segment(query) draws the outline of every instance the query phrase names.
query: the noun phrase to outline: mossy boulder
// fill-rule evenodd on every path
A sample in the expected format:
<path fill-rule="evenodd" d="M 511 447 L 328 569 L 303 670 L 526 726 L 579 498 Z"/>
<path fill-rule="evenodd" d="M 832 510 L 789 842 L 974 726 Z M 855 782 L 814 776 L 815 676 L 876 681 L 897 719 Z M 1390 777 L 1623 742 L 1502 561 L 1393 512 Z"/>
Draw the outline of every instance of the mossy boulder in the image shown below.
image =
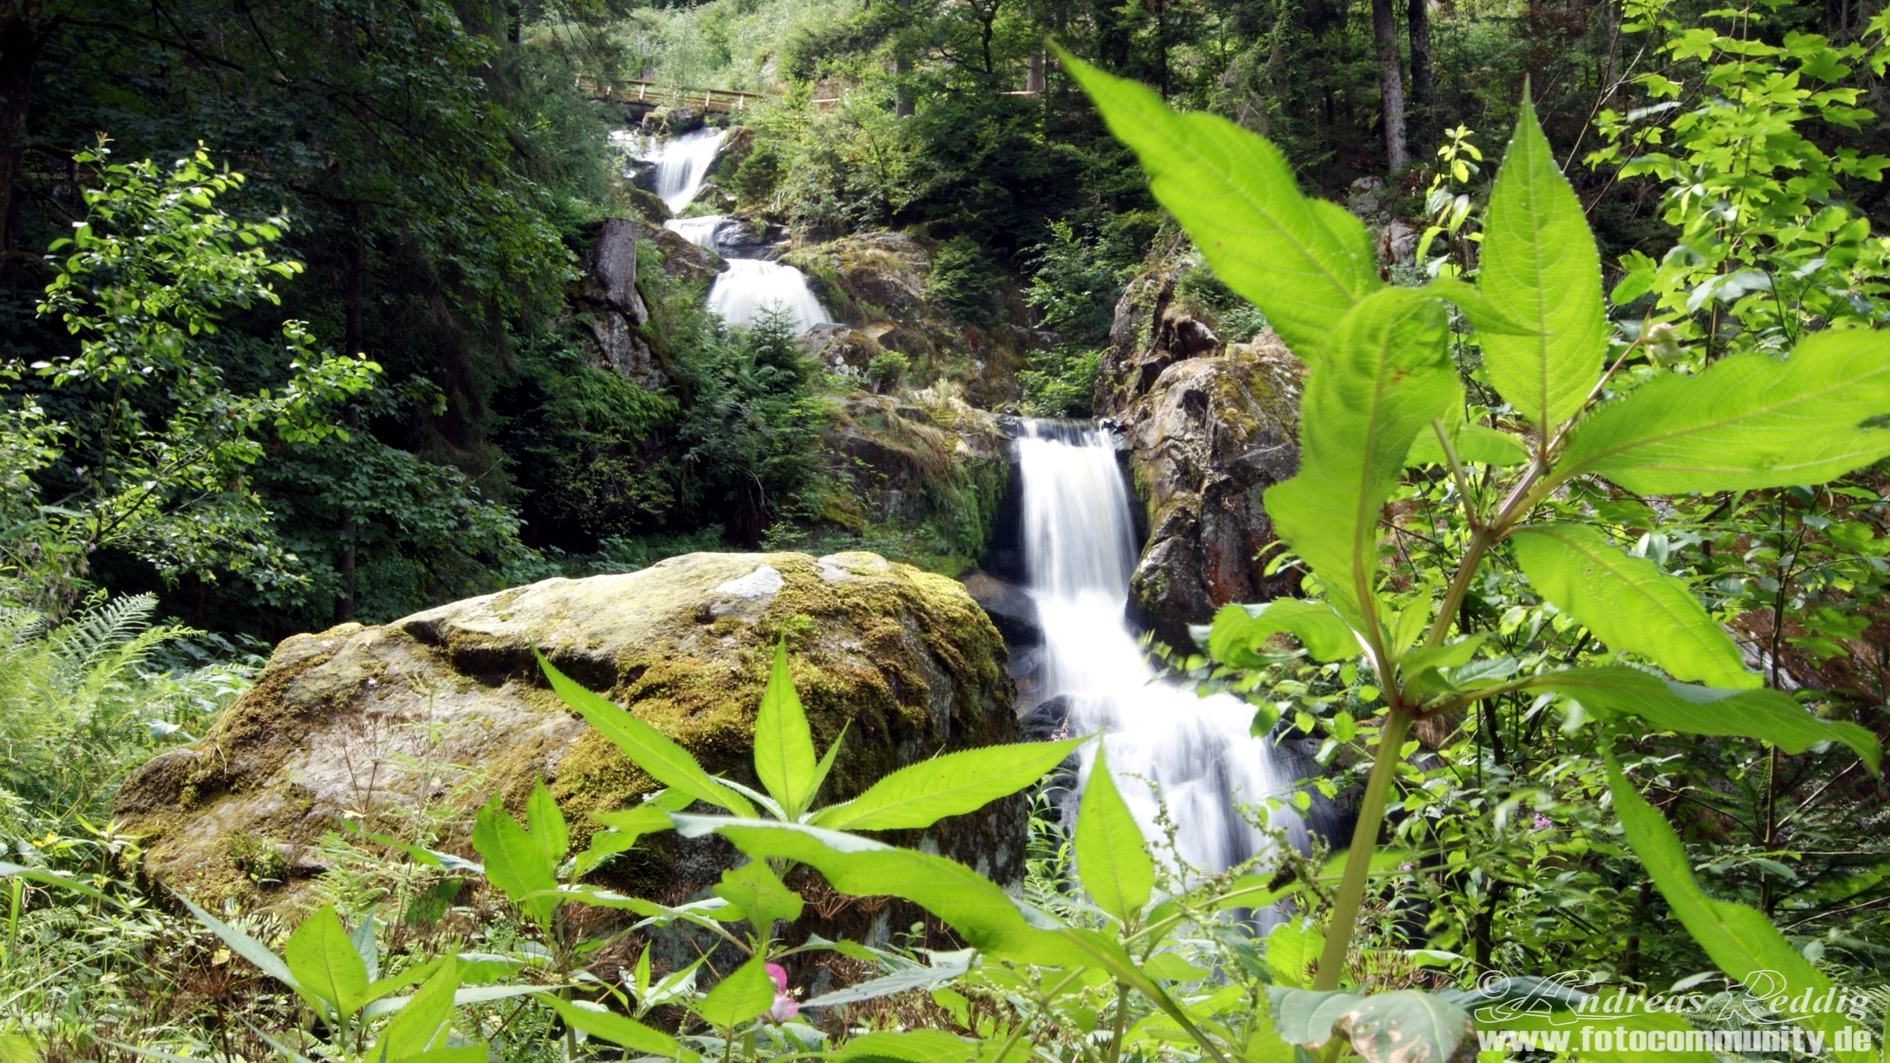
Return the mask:
<path fill-rule="evenodd" d="M 432 609 L 382 626 L 348 625 L 283 641 L 260 676 L 199 743 L 153 759 L 133 775 L 120 793 L 116 812 L 127 830 L 144 837 L 144 872 L 158 881 L 210 902 L 234 895 L 268 903 L 296 896 L 307 878 L 324 873 L 317 843 L 345 819 L 409 836 L 424 822 L 432 846 L 466 852 L 473 811 L 495 793 L 515 808 L 542 776 L 569 818 L 578 845 L 591 833 L 590 813 L 626 806 L 656 785 L 548 690 L 532 651 L 677 740 L 712 771 L 756 786 L 752 770 L 753 725 L 775 638 L 786 637 L 795 679 L 820 749 L 848 730 L 824 799 L 844 800 L 894 768 L 944 751 L 1017 740 L 1002 641 L 982 611 L 954 580 L 857 552 L 817 558 L 803 554 L 690 554 L 629 574 L 546 581 Z M 725 848 L 663 836 L 608 869 L 610 884 L 673 903 L 713 882 L 730 857 Z M 935 827 L 927 842 L 1002 879 L 1020 870 L 1027 808 L 1015 798 Z"/>

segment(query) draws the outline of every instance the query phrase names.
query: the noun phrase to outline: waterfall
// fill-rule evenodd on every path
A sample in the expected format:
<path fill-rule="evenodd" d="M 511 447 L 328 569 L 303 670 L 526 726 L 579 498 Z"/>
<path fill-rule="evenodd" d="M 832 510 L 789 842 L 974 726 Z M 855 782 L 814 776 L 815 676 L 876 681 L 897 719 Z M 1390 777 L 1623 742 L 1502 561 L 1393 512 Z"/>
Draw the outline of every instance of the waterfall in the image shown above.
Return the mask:
<path fill-rule="evenodd" d="M 1191 688 L 1158 676 L 1148 665 L 1124 614 L 1137 550 L 1129 498 L 1111 441 L 1100 428 L 1031 421 L 1016 446 L 1022 485 L 1022 530 L 1026 572 L 1044 634 L 1044 695 L 1067 698 L 1070 734 L 1104 733 L 1111 775 L 1147 837 L 1161 837 L 1156 815 L 1163 804 L 1176 828 L 1176 855 L 1188 866 L 1213 874 L 1266 849 L 1269 839 L 1243 819 L 1237 807 L 1290 796 L 1292 779 L 1267 741 L 1250 735 L 1252 708 L 1231 694 L 1200 698 Z M 1306 825 L 1290 805 L 1270 806 L 1268 819 L 1299 849 L 1307 846 Z M 1094 761 L 1094 745 L 1085 747 L 1079 778 L 1087 778 Z"/>
<path fill-rule="evenodd" d="M 726 136 L 726 130 L 704 128 L 659 142 L 646 158 L 654 163 L 656 192 L 671 212 L 678 212 L 688 206 L 700 191 L 708 170 Z"/>
<path fill-rule="evenodd" d="M 717 232 L 729 219 L 722 215 L 705 215 L 696 217 L 680 218 L 672 218 L 664 223 L 664 227 L 677 233 L 694 245 L 714 251 L 719 251 L 717 240 Z"/>
<path fill-rule="evenodd" d="M 830 320 L 830 316 L 809 288 L 805 275 L 796 267 L 761 259 L 732 258 L 727 260 L 727 269 L 716 276 L 708 296 L 708 309 L 722 316 L 730 326 L 750 324 L 758 318 L 763 310 L 771 307 L 785 311 L 794 321 L 796 334 L 804 333 L 815 325 Z"/>

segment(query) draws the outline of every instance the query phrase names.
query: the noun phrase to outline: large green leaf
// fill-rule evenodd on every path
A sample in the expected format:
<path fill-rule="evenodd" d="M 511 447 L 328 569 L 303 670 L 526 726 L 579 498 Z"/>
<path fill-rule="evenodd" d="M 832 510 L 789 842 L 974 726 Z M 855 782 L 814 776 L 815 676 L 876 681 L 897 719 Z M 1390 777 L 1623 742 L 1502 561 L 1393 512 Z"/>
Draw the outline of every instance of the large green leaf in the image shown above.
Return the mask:
<path fill-rule="evenodd" d="M 1650 805 L 1628 781 L 1617 760 L 1609 753 L 1605 758 L 1611 794 L 1628 841 L 1672 911 L 1711 960 L 1734 981 L 1742 983 L 1751 975 L 1762 974 L 1785 989 L 1770 1000 L 1776 1009 L 1814 1035 L 1823 1035 L 1829 1058 L 1858 1063 L 1873 1059 L 1874 1053 L 1860 1051 L 1836 1052 L 1836 1036 L 1851 1024 L 1843 1013 L 1796 1008 L 1791 1001 L 1807 991 L 1813 1001 L 1832 987 L 1828 979 L 1809 962 L 1761 912 L 1746 906 L 1709 897 L 1698 885 L 1681 841 L 1661 813 Z"/>
<path fill-rule="evenodd" d="M 1032 786 L 1087 739 L 1078 738 L 1055 742 L 1018 743 L 963 750 L 904 767 L 885 776 L 854 800 L 824 809 L 810 820 L 813 824 L 836 830 L 855 829 L 878 830 L 925 828 L 946 817 L 975 811 L 992 801 Z"/>
<path fill-rule="evenodd" d="M 335 1014 L 344 1020 L 351 1017 L 367 1003 L 369 980 L 366 966 L 332 906 L 324 906 L 303 920 L 284 945 L 283 958 L 294 975 L 294 987 L 318 1009 Z"/>
<path fill-rule="evenodd" d="M 628 1017 L 605 1009 L 600 1006 L 569 1001 L 544 993 L 539 999 L 554 1011 L 572 1028 L 587 1035 L 639 1052 L 649 1053 L 669 1059 L 696 1059 L 697 1055 L 679 1044 L 672 1036 Z"/>
<path fill-rule="evenodd" d="M 526 804 L 526 825 L 533 839 L 554 867 L 562 863 L 569 847 L 568 826 L 560 808 L 544 783 L 543 778 L 538 778 Z"/>
<path fill-rule="evenodd" d="M 1275 987 L 1269 991 L 1276 1031 L 1283 1040 L 1314 1049 L 1341 1035 L 1366 1063 L 1444 1063 L 1459 1058 L 1459 1050 L 1474 1031 L 1469 1014 L 1460 1006 L 1434 994 L 1407 989 L 1363 996 L 1351 993 Z"/>
<path fill-rule="evenodd" d="M 724 872 L 713 893 L 737 908 L 757 930 L 769 931 L 775 921 L 792 921 L 799 918 L 803 909 L 803 901 L 799 894 L 785 886 L 764 861 L 751 860 L 741 866 Z"/>
<path fill-rule="evenodd" d="M 888 1060 L 903 1063 L 963 1063 L 976 1053 L 978 1042 L 966 1040 L 942 1030 L 915 1029 L 897 1032 L 876 1032 L 848 1038 L 832 1057 L 838 1063 L 883 1063 Z"/>
<path fill-rule="evenodd" d="M 1099 747 L 1081 797 L 1074 835 L 1074 848 L 1078 878 L 1097 906 L 1125 924 L 1133 920 L 1148 903 L 1154 887 L 1154 864 L 1146 848 L 1141 830 L 1116 788 L 1103 749 Z"/>
<path fill-rule="evenodd" d="M 1642 495 L 1766 488 L 1821 483 L 1890 455 L 1890 427 L 1881 422 L 1890 411 L 1890 333 L 1846 329 L 1809 336 L 1783 361 L 1756 353 L 1728 356 L 1695 377 L 1661 374 L 1620 399 L 1597 409 L 1579 423 L 1553 476 L 1556 483 L 1584 474 L 1597 474 Z"/>
<path fill-rule="evenodd" d="M 1553 524 L 1520 529 L 1512 537 L 1517 561 L 1528 580 L 1545 599 L 1575 618 L 1612 650 L 1638 654 L 1656 663 L 1676 678 L 1732 688 L 1757 687 L 1761 678 L 1745 669 L 1738 647 L 1682 581 L 1662 571 L 1652 560 L 1622 553 L 1597 530 L 1582 524 Z"/>
<path fill-rule="evenodd" d="M 1283 155 L 1264 139 L 1217 115 L 1173 112 L 1155 93 L 1135 82 L 1110 76 L 1063 52 L 1064 66 L 1095 102 L 1111 132 L 1134 151 L 1150 176 L 1153 196 L 1179 221 L 1223 282 L 1264 311 L 1272 327 L 1305 362 L 1321 361 L 1330 341 L 1332 323 L 1366 294 L 1381 286 L 1374 267 L 1369 239 L 1361 222 L 1339 206 L 1303 197 Z"/>
<path fill-rule="evenodd" d="M 1670 682 L 1658 676 L 1626 666 L 1603 666 L 1546 673 L 1531 679 L 1531 685 L 1548 689 L 1577 700 L 1588 710 L 1604 717 L 1632 717 L 1655 729 L 1687 734 L 1749 738 L 1769 742 L 1789 753 L 1801 753 L 1818 742 L 1837 741 L 1851 748 L 1874 772 L 1879 764 L 1880 749 L 1874 734 L 1850 722 L 1821 720 L 1782 692 L 1764 689 L 1724 690 Z"/>
<path fill-rule="evenodd" d="M 1606 327 L 1598 253 L 1578 199 L 1558 167 L 1526 94 L 1516 129 L 1493 186 L 1480 253 L 1479 287 L 1497 304 L 1532 328 L 1532 335 L 1481 334 L 1484 362 L 1491 384 L 1517 411 L 1537 425 L 1545 437 L 1579 411 L 1600 377 L 1606 350 Z"/>
<path fill-rule="evenodd" d="M 755 956 L 722 979 L 699 1000 L 692 1003 L 692 1010 L 713 1027 L 725 1031 L 744 1024 L 768 1011 L 773 1003 L 775 988 L 765 968 L 765 956 Z"/>
<path fill-rule="evenodd" d="M 814 867 L 837 892 L 859 896 L 886 896 L 906 899 L 933 913 L 957 931 L 968 944 L 986 951 L 1000 951 L 1028 962 L 1057 963 L 1063 954 L 1048 934 L 1030 925 L 1016 903 L 984 875 L 945 857 L 886 846 L 864 837 L 823 829 L 764 821 L 678 814 L 678 831 L 689 837 L 713 830 L 752 858 L 783 858 Z"/>
<path fill-rule="evenodd" d="M 538 660 L 554 691 L 637 766 L 664 785 L 744 817 L 756 814 L 752 803 L 708 774 L 690 753 L 668 737 L 621 708 L 566 677 L 539 654 Z"/>
<path fill-rule="evenodd" d="M 1217 661 L 1236 667 L 1256 667 L 1260 665 L 1259 651 L 1273 635 L 1284 633 L 1296 637 L 1315 661 L 1335 661 L 1357 657 L 1360 652 L 1359 641 L 1352 628 L 1325 602 L 1290 599 L 1277 599 L 1259 605 L 1224 605 L 1214 616 L 1207 640 L 1208 653 Z"/>
<path fill-rule="evenodd" d="M 539 842 L 504 811 L 500 798 L 495 797 L 477 812 L 471 839 L 475 849 L 482 857 L 487 880 L 510 899 L 525 914 L 542 928 L 548 927 L 551 915 L 558 903 L 556 869 L 558 861 L 547 854 Z"/>
<path fill-rule="evenodd" d="M 1379 560 L 1377 531 L 1381 508 L 1398 480 L 1415 435 L 1446 412 L 1461 393 L 1461 385 L 1445 351 L 1446 323 L 1443 309 L 1433 297 L 1414 289 L 1385 289 L 1368 296 L 1339 323 L 1330 356 L 1312 369 L 1303 397 L 1300 421 L 1301 458 L 1297 476 L 1268 490 L 1264 503 L 1280 535 L 1309 565 L 1323 583 L 1328 601 L 1355 627 L 1373 612 L 1373 590 Z"/>
<path fill-rule="evenodd" d="M 808 723 L 790 673 L 784 641 L 777 641 L 770 674 L 756 718 L 754 742 L 754 762 L 758 778 L 768 792 L 783 808 L 786 818 L 798 818 L 812 802 L 817 778 L 816 758 Z"/>
<path fill-rule="evenodd" d="M 455 993 L 460 987 L 460 973 L 456 957 L 449 955 L 385 1026 L 368 1058 L 375 1063 L 397 1063 L 441 1046 L 449 1033 Z"/>

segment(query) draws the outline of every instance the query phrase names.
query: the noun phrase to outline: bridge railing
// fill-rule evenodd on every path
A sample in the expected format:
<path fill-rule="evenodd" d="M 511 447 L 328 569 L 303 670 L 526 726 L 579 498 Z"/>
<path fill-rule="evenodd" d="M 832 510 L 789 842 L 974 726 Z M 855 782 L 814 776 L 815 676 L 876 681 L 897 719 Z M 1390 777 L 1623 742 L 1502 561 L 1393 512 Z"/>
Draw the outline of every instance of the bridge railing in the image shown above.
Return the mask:
<path fill-rule="evenodd" d="M 626 79 L 605 83 L 581 77 L 576 83 L 580 91 L 595 98 L 616 102 L 649 104 L 655 106 L 690 107 L 721 113 L 739 113 L 755 102 L 766 98 L 766 94 L 724 89 L 695 88 L 665 85 L 642 79 Z"/>

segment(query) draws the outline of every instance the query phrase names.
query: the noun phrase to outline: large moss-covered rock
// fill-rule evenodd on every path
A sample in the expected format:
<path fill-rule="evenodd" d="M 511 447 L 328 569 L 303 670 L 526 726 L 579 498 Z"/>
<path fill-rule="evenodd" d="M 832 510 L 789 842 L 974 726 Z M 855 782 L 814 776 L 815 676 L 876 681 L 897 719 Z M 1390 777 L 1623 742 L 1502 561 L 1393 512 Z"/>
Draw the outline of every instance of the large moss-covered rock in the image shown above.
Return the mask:
<path fill-rule="evenodd" d="M 989 621 L 955 581 L 866 554 L 775 554 L 686 554 L 635 573 L 547 581 L 429 610 L 379 627 L 348 625 L 282 642 L 257 681 L 198 744 L 162 755 L 131 776 L 116 809 L 127 830 L 145 837 L 144 870 L 152 877 L 204 899 L 259 892 L 271 880 L 288 880 L 275 896 L 296 893 L 297 878 L 323 872 L 312 845 L 347 818 L 382 830 L 412 826 L 422 808 L 442 847 L 465 850 L 471 814 L 492 794 L 516 806 L 542 775 L 582 839 L 590 833 L 589 813 L 625 806 L 655 785 L 549 691 L 532 658 L 534 647 L 561 669 L 676 739 L 712 771 L 752 784 L 752 729 L 774 638 L 786 636 L 798 688 L 820 749 L 848 732 L 824 798 L 842 800 L 894 768 L 942 751 L 1012 740 L 1018 735 L 1000 639 Z M 613 868 L 613 884 L 671 902 L 715 880 L 727 851 L 663 836 Z M 1025 807 L 1015 798 L 940 825 L 931 838 L 942 850 L 1004 877 L 1021 867 Z"/>
<path fill-rule="evenodd" d="M 1265 577 L 1259 557 L 1276 539 L 1262 502 L 1266 488 L 1291 476 L 1297 468 L 1297 412 L 1302 366 L 1270 332 L 1248 344 L 1223 344 L 1212 325 L 1178 300 L 1176 276 L 1186 263 L 1156 268 L 1131 282 L 1120 301 L 1094 396 L 1098 413 L 1124 425 L 1129 445 L 1128 464 L 1147 519 L 1148 539 L 1131 581 L 1131 608 L 1141 622 L 1175 645 L 1188 645 L 1187 626 L 1206 621 L 1220 604 L 1265 600 L 1294 592 L 1292 576 Z"/>

